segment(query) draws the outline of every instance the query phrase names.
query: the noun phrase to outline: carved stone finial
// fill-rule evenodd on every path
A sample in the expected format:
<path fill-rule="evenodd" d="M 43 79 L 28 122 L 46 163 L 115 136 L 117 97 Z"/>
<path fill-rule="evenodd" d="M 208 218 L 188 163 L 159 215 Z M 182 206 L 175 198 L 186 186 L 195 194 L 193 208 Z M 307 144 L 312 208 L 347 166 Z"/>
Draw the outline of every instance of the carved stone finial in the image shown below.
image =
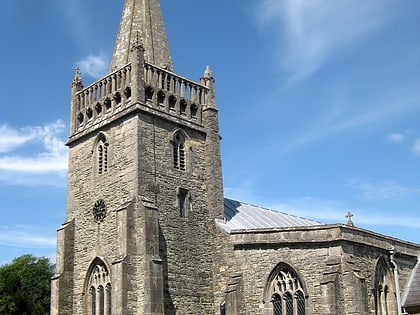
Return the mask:
<path fill-rule="evenodd" d="M 172 72 L 174 70 L 172 69 L 170 64 L 165 63 L 165 64 L 162 65 L 163 70 L 164 69 Z"/>
<path fill-rule="evenodd" d="M 82 89 L 83 87 L 82 79 L 81 74 L 80 68 L 78 66 L 75 71 L 75 72 L 73 79 L 71 87 L 76 88 Z"/>
<path fill-rule="evenodd" d="M 352 220 L 353 214 L 349 211 L 348 211 L 345 217 L 347 218 L 347 226 L 355 227 L 354 226 L 354 224 Z"/>
<path fill-rule="evenodd" d="M 207 66 L 204 73 L 204 79 L 210 80 L 214 80 L 214 76 L 212 71 L 209 65 L 207 65 Z"/>

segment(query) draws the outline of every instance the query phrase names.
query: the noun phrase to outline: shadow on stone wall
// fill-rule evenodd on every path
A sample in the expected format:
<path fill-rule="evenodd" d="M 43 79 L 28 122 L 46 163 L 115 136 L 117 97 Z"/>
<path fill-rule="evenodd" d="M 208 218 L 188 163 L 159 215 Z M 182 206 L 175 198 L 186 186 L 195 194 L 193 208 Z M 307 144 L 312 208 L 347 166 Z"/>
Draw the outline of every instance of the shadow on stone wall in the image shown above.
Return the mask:
<path fill-rule="evenodd" d="M 159 224 L 159 250 L 162 261 L 163 277 L 164 299 L 164 311 L 165 315 L 175 315 L 176 313 L 175 307 L 169 290 L 168 268 L 167 245 L 165 237 Z"/>

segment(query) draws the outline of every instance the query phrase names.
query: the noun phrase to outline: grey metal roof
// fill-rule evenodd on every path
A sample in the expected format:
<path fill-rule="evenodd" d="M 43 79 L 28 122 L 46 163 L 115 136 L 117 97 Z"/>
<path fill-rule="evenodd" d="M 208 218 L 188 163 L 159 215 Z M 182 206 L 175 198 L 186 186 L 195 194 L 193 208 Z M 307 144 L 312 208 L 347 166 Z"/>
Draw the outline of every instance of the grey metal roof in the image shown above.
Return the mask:
<path fill-rule="evenodd" d="M 417 262 L 417 264 L 413 270 L 407 286 L 405 292 L 403 299 L 403 307 L 407 307 L 419 306 L 420 304 L 420 255 Z"/>
<path fill-rule="evenodd" d="M 218 222 L 218 225 L 222 227 L 228 233 L 233 230 L 252 229 L 259 229 L 293 227 L 309 226 L 322 225 L 323 223 L 289 214 L 256 206 L 225 198 L 224 201 L 224 215 L 225 219 L 224 222 Z"/>

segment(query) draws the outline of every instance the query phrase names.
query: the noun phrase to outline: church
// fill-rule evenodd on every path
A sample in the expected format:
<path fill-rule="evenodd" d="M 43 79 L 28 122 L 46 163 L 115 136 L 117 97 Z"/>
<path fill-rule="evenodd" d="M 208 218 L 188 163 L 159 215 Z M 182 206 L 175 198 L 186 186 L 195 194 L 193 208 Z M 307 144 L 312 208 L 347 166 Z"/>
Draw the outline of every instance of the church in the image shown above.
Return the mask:
<path fill-rule="evenodd" d="M 223 192 L 218 113 L 215 95 L 215 80 L 211 69 L 207 66 L 201 78 L 195 81 L 174 72 L 166 33 L 158 0 L 125 0 L 109 73 L 94 83 L 84 87 L 79 68 L 75 72 L 71 87 L 68 183 L 65 221 L 57 231 L 57 250 L 56 273 L 52 279 L 51 314 L 116 315 L 243 315 L 250 314 L 273 315 L 337 315 L 376 314 L 381 315 L 420 314 L 420 245 L 404 241 L 355 227 L 349 214 L 347 224 L 325 224 L 225 198 Z"/>

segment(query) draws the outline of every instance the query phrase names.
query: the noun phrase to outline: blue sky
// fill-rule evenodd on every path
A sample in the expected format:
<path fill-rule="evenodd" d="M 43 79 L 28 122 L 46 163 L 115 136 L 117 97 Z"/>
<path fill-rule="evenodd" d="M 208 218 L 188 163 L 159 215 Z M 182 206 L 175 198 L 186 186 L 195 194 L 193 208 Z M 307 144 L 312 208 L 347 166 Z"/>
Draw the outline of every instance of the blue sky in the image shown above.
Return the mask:
<path fill-rule="evenodd" d="M 221 130 L 225 196 L 329 223 L 346 223 L 346 211 L 351 211 L 356 226 L 420 244 L 420 2 L 415 0 L 375 0 L 367 1 L 345 0 L 231 0 L 227 1 L 161 0 L 175 69 L 178 74 L 198 81 L 208 63 L 215 73 Z M 92 82 L 107 71 L 122 9 L 122 1 L 76 0 L 3 0 L 0 15 L 1 64 L 0 135 L 0 193 L 2 218 L 0 222 L 0 265 L 26 253 L 54 257 L 56 230 L 63 222 L 65 213 L 67 150 L 70 84 L 76 66 L 81 66 L 85 84 Z"/>

